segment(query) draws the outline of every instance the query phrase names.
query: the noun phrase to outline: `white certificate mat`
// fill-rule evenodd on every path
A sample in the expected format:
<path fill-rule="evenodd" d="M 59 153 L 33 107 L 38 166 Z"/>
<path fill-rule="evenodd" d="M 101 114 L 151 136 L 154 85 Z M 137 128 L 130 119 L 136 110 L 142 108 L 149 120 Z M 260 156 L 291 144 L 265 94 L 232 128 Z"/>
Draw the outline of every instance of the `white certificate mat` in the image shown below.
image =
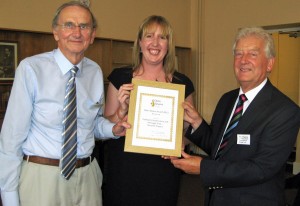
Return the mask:
<path fill-rule="evenodd" d="M 184 100 L 185 89 L 185 85 L 133 79 L 131 80 L 134 85 L 134 90 L 131 91 L 128 115 L 128 122 L 133 126 L 126 131 L 125 147 L 123 151 L 149 154 L 175 156 L 181 156 L 183 120 L 183 109 L 181 105 Z"/>

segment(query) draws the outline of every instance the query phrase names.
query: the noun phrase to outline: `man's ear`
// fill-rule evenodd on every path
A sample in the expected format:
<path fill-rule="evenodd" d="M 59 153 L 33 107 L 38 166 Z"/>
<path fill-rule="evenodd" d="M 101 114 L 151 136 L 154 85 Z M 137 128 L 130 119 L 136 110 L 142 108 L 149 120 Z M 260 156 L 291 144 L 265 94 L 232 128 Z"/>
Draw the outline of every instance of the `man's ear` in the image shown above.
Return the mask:
<path fill-rule="evenodd" d="M 91 32 L 91 37 L 90 44 L 94 44 L 93 43 L 96 36 L 96 29 L 93 29 L 92 34 Z"/>
<path fill-rule="evenodd" d="M 271 72 L 273 68 L 275 62 L 275 58 L 271 58 L 268 60 L 267 71 L 267 72 Z"/>
<path fill-rule="evenodd" d="M 59 38 L 57 30 L 54 28 L 53 27 L 52 32 L 54 36 L 54 38 L 57 42 L 59 39 Z"/>

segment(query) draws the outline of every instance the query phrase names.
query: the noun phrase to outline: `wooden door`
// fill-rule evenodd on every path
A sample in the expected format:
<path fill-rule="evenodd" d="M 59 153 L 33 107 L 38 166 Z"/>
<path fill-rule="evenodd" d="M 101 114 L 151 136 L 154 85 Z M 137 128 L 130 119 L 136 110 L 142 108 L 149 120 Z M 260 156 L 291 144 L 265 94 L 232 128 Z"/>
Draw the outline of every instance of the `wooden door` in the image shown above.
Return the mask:
<path fill-rule="evenodd" d="M 278 88 L 295 102 L 299 105 L 299 81 L 300 59 L 300 38 L 289 37 L 289 34 L 283 34 L 275 33 L 271 35 L 273 35 L 277 52 L 277 56 L 276 60 L 275 65 L 272 72 L 269 77 L 272 83 Z"/>
<path fill-rule="evenodd" d="M 289 97 L 296 103 L 300 106 L 300 44 L 300 38 L 289 37 L 289 34 L 281 34 L 277 32 L 272 34 L 275 44 L 277 56 L 275 64 L 272 72 L 269 77 L 271 81 L 275 86 Z M 299 132 L 296 144 L 296 162 L 293 169 L 295 174 L 296 173 L 300 172 L 300 134 Z"/>

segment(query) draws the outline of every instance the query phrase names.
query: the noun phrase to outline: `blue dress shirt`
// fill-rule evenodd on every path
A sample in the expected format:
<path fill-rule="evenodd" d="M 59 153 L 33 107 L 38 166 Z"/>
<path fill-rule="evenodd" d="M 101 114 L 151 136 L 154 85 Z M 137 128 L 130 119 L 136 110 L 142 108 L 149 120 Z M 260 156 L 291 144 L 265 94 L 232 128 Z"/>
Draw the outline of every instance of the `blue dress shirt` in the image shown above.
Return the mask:
<path fill-rule="evenodd" d="M 58 48 L 56 50 L 26 58 L 20 64 L 17 69 L 5 117 L 0 136 L 0 161 L 1 165 L 0 174 L 0 179 L 1 195 L 4 202 L 8 201 L 10 205 L 14 202 L 18 202 L 18 184 L 22 159 L 23 155 L 33 155 L 56 159 L 60 159 L 61 155 L 62 138 L 63 124 L 62 126 L 65 90 L 70 73 L 69 71 L 73 66 L 66 58 Z M 112 128 L 114 124 L 103 118 L 104 94 L 103 75 L 99 65 L 87 58 L 83 58 L 83 60 L 77 65 L 79 69 L 76 76 L 77 104 L 77 136 L 78 140 L 77 151 L 78 158 L 83 158 L 91 155 L 95 144 L 95 137 L 100 139 L 111 138 L 115 138 L 112 132 Z"/>

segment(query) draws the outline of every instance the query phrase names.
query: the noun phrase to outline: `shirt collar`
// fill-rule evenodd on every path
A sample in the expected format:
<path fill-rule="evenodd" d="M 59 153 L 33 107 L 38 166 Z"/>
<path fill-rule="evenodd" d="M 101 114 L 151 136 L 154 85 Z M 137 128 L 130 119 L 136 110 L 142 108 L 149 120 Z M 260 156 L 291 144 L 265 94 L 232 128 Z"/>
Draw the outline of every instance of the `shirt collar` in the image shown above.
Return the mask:
<path fill-rule="evenodd" d="M 259 92 L 264 86 L 267 82 L 267 77 L 262 83 L 253 89 L 245 93 L 246 96 L 248 101 L 249 101 L 250 104 L 252 101 Z M 240 86 L 239 95 L 244 93 L 243 92 Z"/>
<path fill-rule="evenodd" d="M 70 69 L 74 66 L 63 54 L 59 48 L 54 50 L 54 57 L 63 75 L 64 75 L 69 72 Z M 76 66 L 79 68 L 78 73 L 82 72 L 81 71 L 82 65 L 82 61 L 80 61 Z"/>

